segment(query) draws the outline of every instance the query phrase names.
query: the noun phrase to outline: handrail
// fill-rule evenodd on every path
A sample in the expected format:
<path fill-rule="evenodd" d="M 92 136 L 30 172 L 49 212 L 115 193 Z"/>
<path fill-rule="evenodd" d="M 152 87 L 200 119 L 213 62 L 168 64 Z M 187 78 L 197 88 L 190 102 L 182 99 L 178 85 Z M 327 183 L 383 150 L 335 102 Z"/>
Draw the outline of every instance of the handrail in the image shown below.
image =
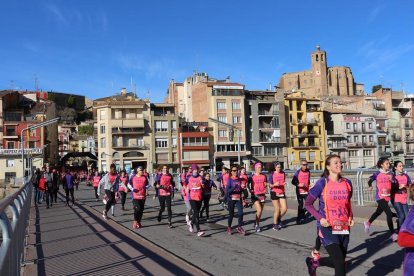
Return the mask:
<path fill-rule="evenodd" d="M 32 189 L 32 183 L 29 181 L 18 190 L 0 201 L 0 227 L 2 231 L 2 241 L 0 245 L 0 275 L 20 275 L 21 264 L 23 263 L 24 252 L 24 248 L 26 244 L 26 240 L 27 234 L 26 234 L 29 217 L 31 203 Z M 6 215 L 9 213 L 11 214 L 11 219 Z"/>

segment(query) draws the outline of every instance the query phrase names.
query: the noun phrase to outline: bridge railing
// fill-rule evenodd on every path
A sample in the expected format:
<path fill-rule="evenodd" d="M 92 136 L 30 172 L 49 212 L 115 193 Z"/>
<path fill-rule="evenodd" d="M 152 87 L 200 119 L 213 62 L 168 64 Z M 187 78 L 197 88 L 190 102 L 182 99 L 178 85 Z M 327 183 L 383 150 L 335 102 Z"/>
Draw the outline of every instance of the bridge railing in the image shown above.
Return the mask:
<path fill-rule="evenodd" d="M 352 203 L 360 206 L 371 205 L 376 204 L 375 195 L 375 183 L 373 183 L 374 190 L 369 189 L 368 184 L 369 177 L 378 170 L 372 169 L 356 169 L 352 170 L 343 170 L 343 176 L 351 180 L 353 185 L 353 192 Z M 291 182 L 295 172 L 290 170 L 285 170 L 286 178 L 285 193 L 288 198 L 296 198 L 296 193 L 295 186 L 292 185 Z M 317 171 L 313 170 L 315 171 L 311 171 L 311 186 L 320 178 L 323 171 L 319 170 Z M 173 174 L 177 189 L 181 189 L 179 174 Z M 414 182 L 414 168 L 407 168 L 406 172 Z M 219 184 L 216 180 L 219 173 L 217 172 L 211 172 L 211 179 L 215 180 L 217 186 L 219 187 Z M 152 185 L 154 181 L 153 174 L 150 177 L 150 184 Z M 414 204 L 414 202 L 407 201 L 411 204 Z M 249 172 L 248 175 L 249 175 L 253 172 Z M 266 176 L 269 175 L 265 172 Z"/>
<path fill-rule="evenodd" d="M 32 184 L 27 180 L 26 183 L 19 190 L 3 199 L 0 202 L 0 229 L 1 233 L 0 256 L 0 275 L 20 275 L 21 265 L 23 262 L 24 251 L 26 240 L 32 193 Z"/>

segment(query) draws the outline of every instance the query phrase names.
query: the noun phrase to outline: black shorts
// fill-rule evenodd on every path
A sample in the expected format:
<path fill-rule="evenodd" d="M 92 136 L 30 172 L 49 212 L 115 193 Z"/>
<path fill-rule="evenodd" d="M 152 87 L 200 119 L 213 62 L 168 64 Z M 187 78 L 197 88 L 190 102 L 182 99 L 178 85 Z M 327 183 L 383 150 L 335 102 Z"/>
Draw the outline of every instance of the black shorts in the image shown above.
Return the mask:
<path fill-rule="evenodd" d="M 274 192 L 270 192 L 271 201 L 272 200 L 277 200 L 283 198 L 281 199 L 286 199 L 286 198 L 285 194 L 281 195 L 278 195 Z"/>
<path fill-rule="evenodd" d="M 259 195 L 255 196 L 257 195 L 252 194 L 251 198 L 252 202 L 253 203 L 257 201 L 259 201 L 259 197 L 264 197 L 264 201 L 266 198 L 265 194 Z M 261 202 L 261 203 L 265 203 L 263 202 L 265 201 Z"/>

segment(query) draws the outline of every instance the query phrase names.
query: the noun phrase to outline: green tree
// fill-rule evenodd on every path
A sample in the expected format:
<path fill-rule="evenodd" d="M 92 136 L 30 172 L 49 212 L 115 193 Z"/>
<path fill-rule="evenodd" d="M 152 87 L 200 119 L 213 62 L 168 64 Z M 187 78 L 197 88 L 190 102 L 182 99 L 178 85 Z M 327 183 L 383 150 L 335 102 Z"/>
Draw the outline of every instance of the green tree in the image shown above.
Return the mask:
<path fill-rule="evenodd" d="M 74 107 L 75 102 L 75 98 L 71 95 L 70 95 L 67 100 L 67 103 L 68 107 Z"/>
<path fill-rule="evenodd" d="M 89 124 L 87 125 L 82 125 L 78 127 L 78 134 L 81 135 L 93 135 L 93 131 L 94 131 L 93 125 Z"/>
<path fill-rule="evenodd" d="M 379 85 L 374 85 L 372 88 L 372 93 L 373 93 L 382 88 L 382 85 L 378 84 Z"/>

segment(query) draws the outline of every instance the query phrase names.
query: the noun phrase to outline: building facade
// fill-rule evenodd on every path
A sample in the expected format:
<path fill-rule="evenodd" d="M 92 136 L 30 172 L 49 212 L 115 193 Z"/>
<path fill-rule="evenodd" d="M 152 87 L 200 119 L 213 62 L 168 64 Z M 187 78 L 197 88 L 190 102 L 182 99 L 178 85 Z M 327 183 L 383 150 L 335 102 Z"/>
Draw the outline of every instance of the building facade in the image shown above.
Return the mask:
<path fill-rule="evenodd" d="M 140 166 L 147 168 L 152 167 L 148 164 L 151 162 L 150 145 L 151 145 L 150 108 L 149 101 L 140 99 L 136 97 L 131 93 L 127 93 L 126 89 L 122 89 L 121 94 L 95 100 L 94 103 L 94 113 L 97 117 L 98 137 L 98 169 L 102 171 L 109 171 L 109 167 L 112 163 L 116 165 L 118 169 L 124 169 L 128 170 Z"/>
<path fill-rule="evenodd" d="M 175 112 L 175 108 L 174 104 L 159 103 L 151 104 L 151 116 L 152 136 L 151 149 L 152 159 L 150 171 L 152 171 L 160 166 L 167 165 L 170 169 L 171 172 L 178 172 L 180 165 L 179 161 L 178 132 L 179 121 L 178 116 Z"/>
<path fill-rule="evenodd" d="M 211 147 L 211 141 L 212 141 L 208 124 L 208 122 L 181 122 L 179 130 L 179 151 L 180 161 L 181 167 L 189 167 L 193 164 L 197 164 L 200 168 L 211 169 L 214 163 L 209 160 L 213 160 L 214 153 L 210 151 Z"/>

